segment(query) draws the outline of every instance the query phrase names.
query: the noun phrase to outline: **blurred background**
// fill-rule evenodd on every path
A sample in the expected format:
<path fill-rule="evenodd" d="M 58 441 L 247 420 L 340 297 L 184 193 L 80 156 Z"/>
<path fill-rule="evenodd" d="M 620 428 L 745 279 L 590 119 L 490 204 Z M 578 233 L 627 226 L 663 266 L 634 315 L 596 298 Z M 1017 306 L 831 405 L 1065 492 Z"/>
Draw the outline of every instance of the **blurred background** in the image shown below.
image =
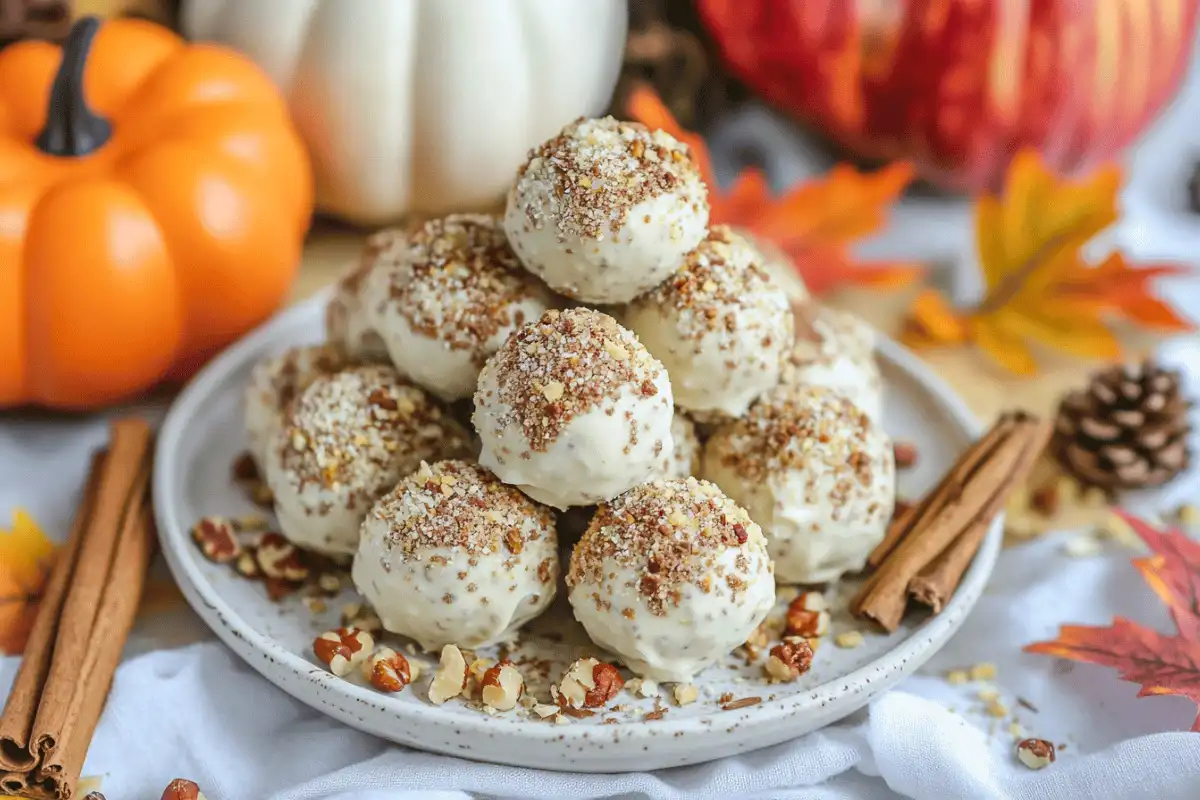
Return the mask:
<path fill-rule="evenodd" d="M 1048 0 L 1036 3 L 912 0 L 582 0 L 566 8 L 551 0 L 521 2 L 318 0 L 0 0 L 0 39 L 62 39 L 79 16 L 140 17 L 168 26 L 191 39 L 226 43 L 253 59 L 279 87 L 313 161 L 317 212 L 289 299 L 307 297 L 334 279 L 355 256 L 366 231 L 430 213 L 495 205 L 525 149 L 576 115 L 605 111 L 629 117 L 628 99 L 636 86 L 649 86 L 682 127 L 706 137 L 716 174 L 726 186 L 745 168 L 762 168 L 776 193 L 823 180 L 838 163 L 869 170 L 902 160 L 915 166 L 916 177 L 871 233 L 852 242 L 856 259 L 913 262 L 924 268 L 921 280 L 883 287 L 844 277 L 819 287 L 824 301 L 859 312 L 886 333 L 901 334 L 916 296 L 932 287 L 958 308 L 969 308 L 985 294 L 973 219 L 980 196 L 1003 192 L 1007 166 L 1022 149 L 1037 153 L 1050 171 L 1082 180 L 1108 161 L 1123 165 L 1119 219 L 1087 245 L 1097 260 L 1116 248 L 1135 264 L 1168 263 L 1187 269 L 1155 283 L 1155 291 L 1184 316 L 1200 319 L 1200 292 L 1192 272 L 1200 252 L 1200 76 L 1194 61 L 1198 0 Z M 1014 377 L 964 346 L 921 353 L 986 418 L 1014 385 L 1033 409 L 1047 410 L 1098 366 L 1095 361 L 1038 349 L 1040 372 L 1035 379 Z M 1117 324 L 1127 358 L 1179 347 L 1179 339 Z"/>

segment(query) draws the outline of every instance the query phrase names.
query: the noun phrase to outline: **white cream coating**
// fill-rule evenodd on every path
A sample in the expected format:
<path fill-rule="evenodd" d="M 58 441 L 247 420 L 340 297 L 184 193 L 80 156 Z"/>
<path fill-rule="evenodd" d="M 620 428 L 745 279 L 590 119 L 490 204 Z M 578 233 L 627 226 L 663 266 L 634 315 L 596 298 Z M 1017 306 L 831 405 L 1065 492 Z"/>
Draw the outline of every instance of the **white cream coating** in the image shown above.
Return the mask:
<path fill-rule="evenodd" d="M 455 400 L 472 396 L 482 364 L 518 328 L 558 302 L 546 286 L 524 270 L 509 246 L 496 216 L 473 214 L 456 214 L 428 221 L 408 235 L 392 257 L 378 262 L 366 279 L 366 296 L 372 298 L 367 310 L 368 318 L 400 372 L 444 400 Z"/>
<path fill-rule="evenodd" d="M 568 575 L 569 599 L 575 616 L 595 643 L 617 655 L 636 675 L 656 681 L 685 682 L 745 642 L 775 604 L 775 585 L 765 537 L 748 515 L 711 483 L 689 479 L 641 485 L 599 509 L 595 519 L 573 551 Z M 740 543 L 730 535 L 735 524 L 745 540 Z M 676 582 L 666 576 L 680 576 Z"/>
<path fill-rule="evenodd" d="M 829 581 L 862 568 L 870 551 L 882 540 L 894 511 L 895 471 L 892 443 L 880 426 L 842 394 L 824 388 L 781 386 L 761 399 L 745 418 L 721 426 L 704 445 L 702 473 L 747 510 L 766 532 L 779 583 L 817 583 Z"/>
<path fill-rule="evenodd" d="M 785 361 L 781 378 L 782 383 L 830 388 L 846 395 L 875 420 L 882 421 L 884 387 L 880 371 L 874 356 L 876 334 L 874 328 L 856 315 L 810 301 L 795 307 L 796 323 L 795 345 Z"/>
<path fill-rule="evenodd" d="M 425 391 L 408 384 L 390 367 L 368 365 L 317 378 L 294 400 L 284 425 L 273 439 L 265 477 L 274 497 L 276 514 L 282 534 L 299 546 L 327 553 L 353 553 L 357 546 L 360 524 L 376 499 L 423 462 L 469 454 L 468 435 Z"/>
<path fill-rule="evenodd" d="M 666 371 L 641 345 L 635 336 L 604 314 L 586 308 L 552 312 L 513 335 L 481 371 L 475 399 L 474 425 L 481 439 L 480 463 L 539 502 L 561 509 L 605 501 L 648 479 L 673 452 L 672 424 L 674 413 L 671 384 Z M 553 421 L 553 431 L 543 427 Z"/>
<path fill-rule="evenodd" d="M 261 360 L 253 368 L 244 395 L 244 421 L 249 452 L 259 467 L 260 472 L 265 472 L 269 457 L 271 441 L 282 426 L 285 412 L 290 402 L 320 375 L 331 374 L 347 365 L 340 350 L 329 343 L 291 348 L 278 355 Z"/>
<path fill-rule="evenodd" d="M 649 293 L 629 304 L 622 318 L 652 354 L 663 362 L 671 376 L 677 405 L 708 420 L 742 416 L 759 395 L 779 384 L 783 360 L 793 343 L 793 314 L 786 292 L 774 283 L 762 265 L 762 255 L 743 238 L 724 226 L 715 226 L 709 236 L 688 256 L 685 266 Z"/>
<path fill-rule="evenodd" d="M 357 589 L 375 610 L 386 631 L 413 638 L 425 651 L 435 651 L 448 644 L 474 649 L 501 641 L 547 608 L 555 596 L 560 569 L 553 513 L 503 484 L 482 467 L 459 461 L 425 464 L 375 505 L 364 522 L 351 574 Z"/>
<path fill-rule="evenodd" d="M 531 451 L 529 442 L 519 426 L 496 424 L 490 420 L 509 416 L 510 408 L 502 401 L 477 403 L 474 421 L 483 443 L 479 462 L 539 502 L 561 510 L 573 506 L 590 505 L 609 499 L 649 478 L 673 450 L 671 426 L 673 416 L 669 381 L 664 370 L 654 381 L 660 396 L 647 401 L 634 387 L 621 388 L 619 396 L 605 401 L 602 405 L 574 418 L 558 438 L 543 451 Z M 478 392 L 484 397 L 497 395 L 499 387 L 494 370 L 481 373 Z M 638 443 L 630 445 L 630 424 L 626 417 L 631 414 L 638 431 Z"/>
<path fill-rule="evenodd" d="M 673 442 L 672 454 L 663 458 L 659 470 L 653 475 L 653 480 L 664 480 L 685 479 L 697 474 L 700 470 L 701 458 L 701 444 L 697 435 L 695 422 L 684 412 L 676 407 L 671 425 L 671 431 Z"/>
<path fill-rule="evenodd" d="M 812 297 L 803 278 L 793 262 L 793 258 L 772 240 L 755 234 L 747 228 L 733 225 L 734 232 L 746 239 L 763 257 L 763 265 L 776 281 L 783 285 L 793 301 L 805 301 Z"/>
<path fill-rule="evenodd" d="M 374 329 L 369 320 L 364 300 L 365 280 L 383 247 L 384 239 L 376 234 L 369 238 L 359 261 L 346 270 L 334 285 L 333 293 L 326 307 L 325 322 L 326 336 L 329 342 L 340 351 L 347 360 L 362 363 L 389 363 L 389 355 L 382 339 Z"/>
<path fill-rule="evenodd" d="M 658 284 L 682 264 L 683 257 L 705 237 L 709 212 L 706 188 L 686 146 L 666 133 L 609 118 L 572 122 L 557 136 L 531 152 L 508 195 L 504 224 L 511 244 L 526 267 L 556 291 L 577 300 L 599 304 L 625 303 Z"/>

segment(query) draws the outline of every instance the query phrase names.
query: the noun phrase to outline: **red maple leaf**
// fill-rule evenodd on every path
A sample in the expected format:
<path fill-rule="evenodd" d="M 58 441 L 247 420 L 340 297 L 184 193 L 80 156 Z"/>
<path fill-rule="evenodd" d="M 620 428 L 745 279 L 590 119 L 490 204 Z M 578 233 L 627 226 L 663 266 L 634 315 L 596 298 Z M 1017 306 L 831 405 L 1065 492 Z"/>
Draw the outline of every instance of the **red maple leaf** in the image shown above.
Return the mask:
<path fill-rule="evenodd" d="M 1143 685 L 1139 696 L 1166 694 L 1183 696 L 1200 705 L 1200 545 L 1178 531 L 1161 531 L 1130 515 L 1121 514 L 1152 552 L 1151 556 L 1134 560 L 1133 565 L 1168 608 L 1178 631 L 1178 635 L 1167 635 L 1120 617 L 1109 626 L 1062 626 L 1058 639 L 1027 645 L 1025 652 L 1039 653 L 1117 668 L 1122 679 Z M 1191 730 L 1200 732 L 1199 715 Z"/>
<path fill-rule="evenodd" d="M 820 295 L 842 285 L 857 285 L 891 289 L 911 283 L 925 272 L 921 265 L 906 263 L 858 263 L 849 252 L 854 241 L 878 231 L 886 224 L 888 210 L 914 177 L 913 167 L 906 163 L 893 163 L 873 173 L 864 173 L 840 163 L 824 177 L 802 183 L 777 196 L 761 170 L 754 168 L 743 169 L 727 190 L 722 190 L 715 178 L 708 149 L 702 137 L 683 129 L 652 90 L 642 85 L 631 92 L 626 105 L 630 116 L 648 127 L 663 130 L 688 145 L 702 177 L 709 188 L 710 222 L 736 227 L 775 244 L 788 257 L 812 294 Z"/>

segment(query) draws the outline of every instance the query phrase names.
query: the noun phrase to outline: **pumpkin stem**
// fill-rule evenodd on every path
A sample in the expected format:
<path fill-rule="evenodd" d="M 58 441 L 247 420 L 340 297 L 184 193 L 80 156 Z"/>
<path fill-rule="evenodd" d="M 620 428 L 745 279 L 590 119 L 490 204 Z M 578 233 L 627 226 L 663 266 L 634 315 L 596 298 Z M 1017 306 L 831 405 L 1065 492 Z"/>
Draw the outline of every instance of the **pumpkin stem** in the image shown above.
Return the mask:
<path fill-rule="evenodd" d="M 88 155 L 98 149 L 108 141 L 112 133 L 111 123 L 91 111 L 84 95 L 84 74 L 92 44 L 101 23 L 95 16 L 88 16 L 80 19 L 74 24 L 63 47 L 62 59 L 51 90 L 46 124 L 36 141 L 37 147 L 47 154 L 64 157 L 79 157 Z"/>

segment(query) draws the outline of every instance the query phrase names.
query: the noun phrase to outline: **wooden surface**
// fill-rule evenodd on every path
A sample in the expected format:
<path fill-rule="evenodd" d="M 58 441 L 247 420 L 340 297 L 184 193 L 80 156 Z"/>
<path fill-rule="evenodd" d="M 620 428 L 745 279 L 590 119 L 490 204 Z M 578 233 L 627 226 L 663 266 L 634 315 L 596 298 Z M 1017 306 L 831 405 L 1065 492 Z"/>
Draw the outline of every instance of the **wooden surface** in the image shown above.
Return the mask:
<path fill-rule="evenodd" d="M 1033 412 L 1049 415 L 1054 413 L 1059 399 L 1067 390 L 1084 385 L 1090 372 L 1099 364 L 1059 356 L 1051 352 L 1039 352 L 1039 359 L 1044 366 L 1044 374 L 1035 379 L 1016 379 L 993 367 L 969 347 L 923 352 L 923 359 L 957 391 L 982 422 L 989 422 L 1005 409 L 1019 406 Z M 292 301 L 302 300 L 334 280 L 344 267 L 356 258 L 365 233 L 331 223 L 319 222 L 311 235 L 293 292 Z M 826 299 L 830 304 L 858 314 L 889 335 L 896 335 L 915 289 L 889 293 L 847 290 Z M 1147 354 L 1153 344 L 1149 337 L 1124 336 L 1128 356 Z"/>

